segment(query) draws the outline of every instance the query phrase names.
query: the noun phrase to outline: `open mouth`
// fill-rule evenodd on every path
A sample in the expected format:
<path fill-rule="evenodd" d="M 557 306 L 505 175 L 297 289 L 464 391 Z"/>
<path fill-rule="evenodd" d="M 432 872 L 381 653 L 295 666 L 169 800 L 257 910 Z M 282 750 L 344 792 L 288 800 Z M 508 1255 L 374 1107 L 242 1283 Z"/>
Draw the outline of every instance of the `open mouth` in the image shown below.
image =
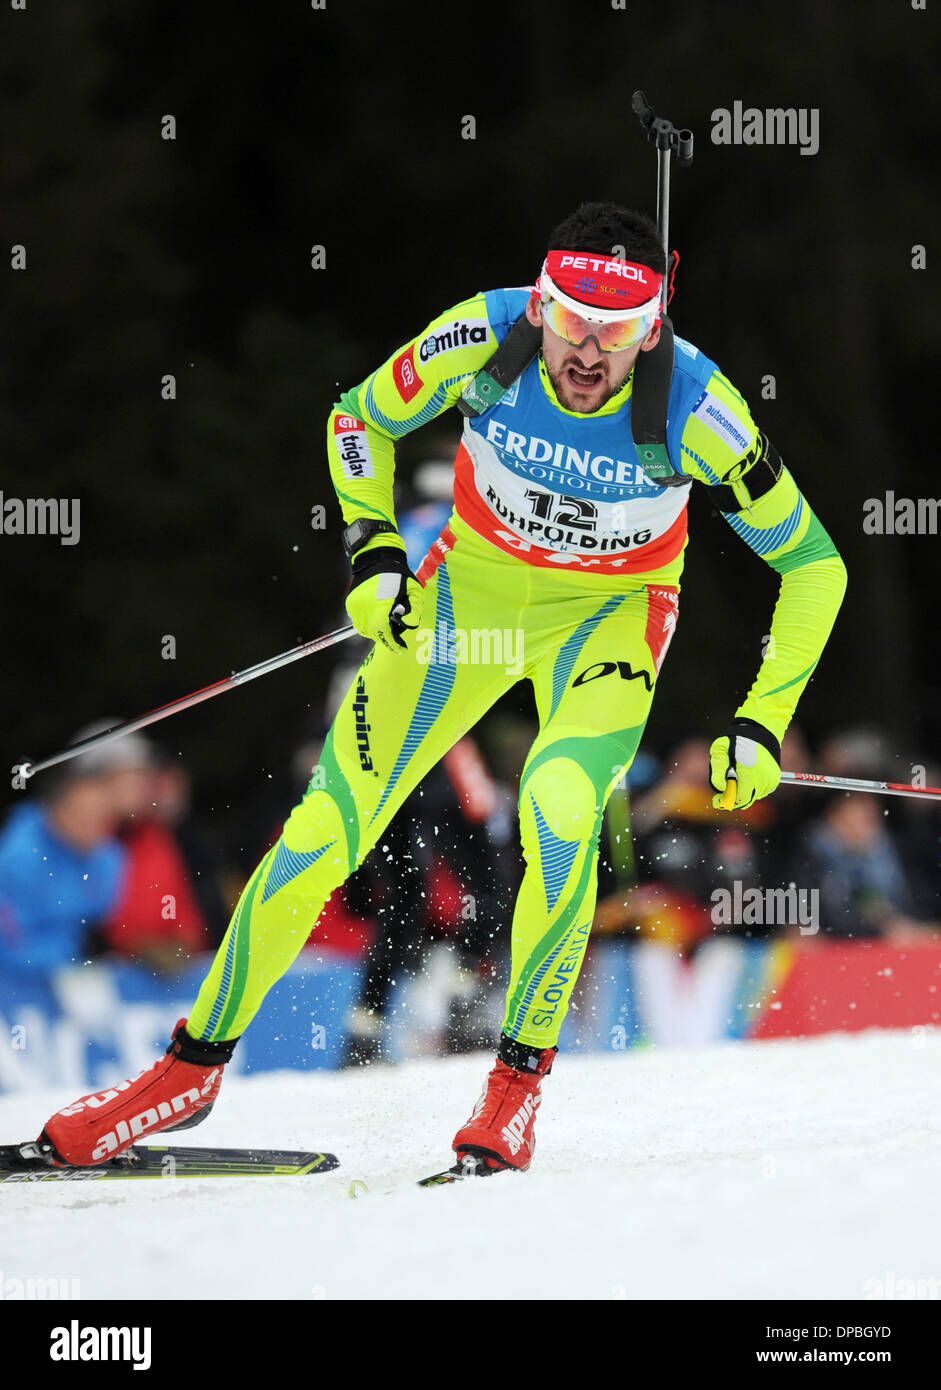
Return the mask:
<path fill-rule="evenodd" d="M 574 366 L 569 366 L 566 371 L 566 375 L 573 388 L 580 391 L 591 391 L 601 383 L 605 374 L 599 370 L 588 371 Z"/>

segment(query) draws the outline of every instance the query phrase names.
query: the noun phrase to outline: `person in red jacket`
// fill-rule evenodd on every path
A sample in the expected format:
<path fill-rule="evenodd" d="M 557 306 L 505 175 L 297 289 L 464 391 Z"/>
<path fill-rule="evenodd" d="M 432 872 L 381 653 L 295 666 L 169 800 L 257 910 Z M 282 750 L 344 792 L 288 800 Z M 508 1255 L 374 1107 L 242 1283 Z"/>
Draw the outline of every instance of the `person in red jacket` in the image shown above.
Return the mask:
<path fill-rule="evenodd" d="M 149 773 L 148 801 L 149 813 L 126 824 L 122 836 L 127 855 L 122 891 L 116 904 L 102 924 L 102 938 L 108 949 L 141 962 L 163 974 L 174 975 L 185 967 L 194 953 L 212 948 L 212 940 L 200 892 L 176 828 L 188 805 L 189 782 L 186 772 L 180 765 L 157 755 Z"/>

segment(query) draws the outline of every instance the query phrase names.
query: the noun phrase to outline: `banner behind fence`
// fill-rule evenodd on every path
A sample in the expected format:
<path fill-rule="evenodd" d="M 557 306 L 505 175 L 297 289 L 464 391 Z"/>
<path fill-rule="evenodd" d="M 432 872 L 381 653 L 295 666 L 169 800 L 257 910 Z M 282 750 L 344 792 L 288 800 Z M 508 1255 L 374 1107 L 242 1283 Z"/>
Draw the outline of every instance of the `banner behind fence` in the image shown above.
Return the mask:
<path fill-rule="evenodd" d="M 874 1027 L 929 1027 L 941 1022 L 941 947 L 932 943 L 899 949 L 877 942 L 754 942 L 722 936 L 708 943 L 688 962 L 661 945 L 606 939 L 594 942 L 560 1039 L 562 1048 L 621 1051 L 642 1043 L 689 1046 L 726 1038 L 768 1038 Z M 134 1074 L 152 1062 L 178 1018 L 186 1013 L 208 967 L 208 958 L 197 961 L 172 983 L 128 962 L 103 962 L 46 975 L 6 972 L 0 983 L 0 1092 L 48 1085 L 90 1090 Z M 235 1053 L 234 1070 L 243 1072 L 336 1067 L 342 1057 L 346 1018 L 356 996 L 362 967 L 345 957 L 307 950 L 271 992 Z M 400 989 L 392 999 L 391 1054 L 399 1059 L 431 1049 L 427 1007 L 418 999 L 419 985 Z M 501 992 L 494 990 L 494 1018 L 499 1021 Z"/>

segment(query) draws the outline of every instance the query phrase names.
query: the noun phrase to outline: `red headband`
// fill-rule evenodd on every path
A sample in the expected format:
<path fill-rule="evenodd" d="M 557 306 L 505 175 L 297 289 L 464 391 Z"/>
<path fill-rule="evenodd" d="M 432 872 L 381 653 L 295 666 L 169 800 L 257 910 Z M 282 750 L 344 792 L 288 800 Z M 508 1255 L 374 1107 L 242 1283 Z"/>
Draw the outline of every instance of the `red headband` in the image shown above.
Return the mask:
<path fill-rule="evenodd" d="M 552 281 L 564 294 L 585 305 L 610 311 L 620 308 L 633 309 L 657 298 L 661 293 L 662 277 L 646 265 L 607 257 L 598 253 L 549 250 L 544 267 Z"/>

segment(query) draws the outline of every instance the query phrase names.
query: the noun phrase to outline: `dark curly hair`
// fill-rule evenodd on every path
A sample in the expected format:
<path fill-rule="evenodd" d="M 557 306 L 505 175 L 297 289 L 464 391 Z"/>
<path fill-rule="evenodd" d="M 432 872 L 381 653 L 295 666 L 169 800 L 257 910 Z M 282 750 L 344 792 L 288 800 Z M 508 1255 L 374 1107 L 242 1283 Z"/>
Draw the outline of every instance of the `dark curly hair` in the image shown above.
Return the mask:
<path fill-rule="evenodd" d="M 594 201 L 583 203 L 554 228 L 550 236 L 548 248 L 612 255 L 614 247 L 624 247 L 623 258 L 649 267 L 657 274 L 664 275 L 666 268 L 666 259 L 655 223 L 646 215 L 607 202 Z"/>

